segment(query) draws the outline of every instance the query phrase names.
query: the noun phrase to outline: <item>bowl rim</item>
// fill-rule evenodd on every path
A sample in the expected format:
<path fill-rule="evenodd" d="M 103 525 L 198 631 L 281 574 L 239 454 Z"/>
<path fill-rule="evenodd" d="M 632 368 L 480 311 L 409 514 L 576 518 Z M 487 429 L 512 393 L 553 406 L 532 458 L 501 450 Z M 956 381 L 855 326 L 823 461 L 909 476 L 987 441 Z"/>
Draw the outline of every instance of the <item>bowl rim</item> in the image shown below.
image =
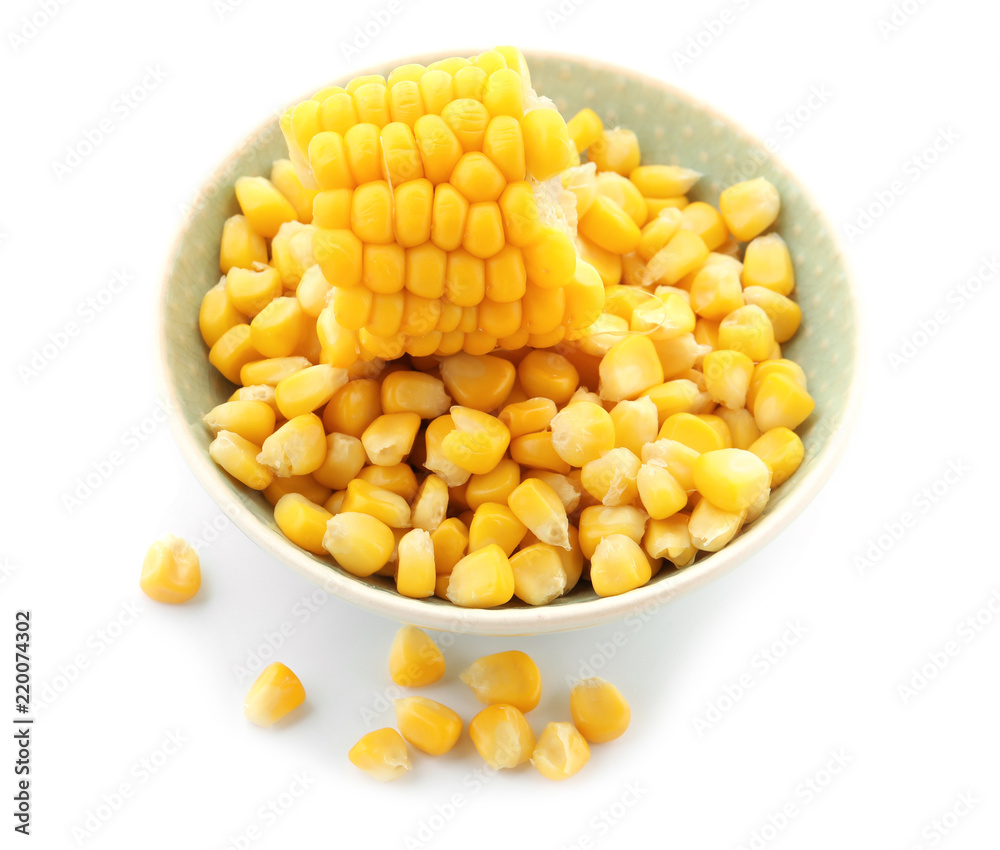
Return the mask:
<path fill-rule="evenodd" d="M 720 551 L 654 582 L 620 595 L 558 605 L 503 609 L 474 609 L 435 605 L 366 585 L 356 577 L 317 561 L 278 532 L 265 527 L 233 494 L 234 483 L 214 463 L 193 436 L 192 430 L 181 412 L 179 395 L 170 377 L 166 315 L 169 284 L 181 244 L 198 210 L 238 157 L 276 122 L 273 114 L 250 133 L 205 181 L 179 227 L 166 257 L 155 307 L 155 383 L 175 444 L 197 480 L 238 529 L 268 554 L 332 595 L 387 618 L 439 631 L 508 636 L 549 633 L 600 625 L 634 615 L 647 616 L 678 595 L 693 590 L 745 563 L 777 537 L 811 502 L 835 470 L 844 453 L 859 414 L 865 380 L 863 315 L 853 270 L 840 234 L 808 188 L 774 153 L 769 152 L 769 164 L 792 182 L 823 224 L 844 269 L 844 285 L 856 319 L 850 344 L 854 365 L 839 426 L 827 434 L 810 468 L 796 480 L 793 492 Z M 664 89 L 721 122 L 747 142 L 763 148 L 763 142 L 737 122 L 690 93 L 664 80 L 604 61 L 553 51 L 524 49 L 529 69 L 533 58 L 584 64 Z M 393 61 L 393 65 L 428 62 L 451 55 L 474 55 L 467 51 L 432 51 Z M 341 81 L 381 72 L 388 64 L 382 62 L 337 78 Z"/>

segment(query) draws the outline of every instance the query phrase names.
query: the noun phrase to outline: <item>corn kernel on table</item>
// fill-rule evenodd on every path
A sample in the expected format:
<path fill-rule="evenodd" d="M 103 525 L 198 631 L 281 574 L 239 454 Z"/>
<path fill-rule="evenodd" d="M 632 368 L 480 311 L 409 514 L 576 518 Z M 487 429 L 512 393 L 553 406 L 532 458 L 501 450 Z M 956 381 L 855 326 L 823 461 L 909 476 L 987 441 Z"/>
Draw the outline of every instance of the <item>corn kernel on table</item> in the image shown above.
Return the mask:
<path fill-rule="evenodd" d="M 1000 589 L 986 531 L 991 522 L 998 465 L 995 444 L 983 438 L 998 270 L 991 166 L 1000 121 L 990 34 L 1000 13 L 960 0 L 950 5 L 848 1 L 820 25 L 810 7 L 787 0 L 686 5 L 512 0 L 501 17 L 446 0 L 357 3 L 349 8 L 254 0 L 183 0 L 167 8 L 24 1 L 5 12 L 0 106 L 29 127 L 0 141 L 8 168 L 0 197 L 0 255 L 7 271 L 8 325 L 3 340 L 8 457 L 0 535 L 0 618 L 6 635 L 3 846 L 265 850 L 296 845 L 382 848 L 534 847 L 581 850 L 672 845 L 740 849 L 847 846 L 986 848 L 1000 831 L 996 664 L 1000 652 Z M 202 489 L 182 459 L 152 382 L 158 284 L 173 240 L 205 178 L 263 121 L 333 80 L 429 51 L 467 57 L 500 44 L 581 55 L 659 77 L 741 123 L 762 141 L 755 160 L 678 164 L 718 176 L 724 186 L 752 180 L 766 157 L 779 156 L 817 197 L 854 267 L 864 322 L 865 400 L 846 454 L 824 489 L 787 530 L 735 571 L 656 610 L 639 610 L 619 622 L 554 635 L 491 637 L 399 631 L 400 624 L 337 600 L 273 560 L 247 539 Z M 317 168 L 322 214 L 309 244 L 326 248 L 336 274 L 366 273 L 375 286 L 355 286 L 317 328 L 332 353 L 434 355 L 442 304 L 466 301 L 491 330 L 464 332 L 439 378 L 408 371 L 383 381 L 380 398 L 363 387 L 310 423 L 336 461 L 311 474 L 350 505 L 401 511 L 385 484 L 407 492 L 414 510 L 403 559 L 423 564 L 427 554 L 457 565 L 468 544 L 470 527 L 438 512 L 450 467 L 419 482 L 371 471 L 364 459 L 384 451 L 385 470 L 414 419 L 439 419 L 452 401 L 474 424 L 508 397 L 513 369 L 478 378 L 480 345 L 574 332 L 589 310 L 587 281 L 561 281 L 578 289 L 558 313 L 539 269 L 558 269 L 563 247 L 558 235 L 532 244 L 500 244 L 504 210 L 529 200 L 489 159 L 443 148 L 440 174 L 414 173 L 405 132 L 393 139 L 392 180 L 414 209 L 439 202 L 442 220 L 472 196 L 475 224 L 441 246 L 425 239 L 426 216 L 394 222 L 397 241 L 349 219 L 346 156 L 365 148 L 357 130 L 341 149 L 334 130 L 298 140 L 269 183 L 294 195 L 298 164 Z M 627 370 L 609 369 L 602 389 L 611 411 L 587 402 L 562 407 L 577 388 L 551 379 L 495 419 L 511 435 L 509 455 L 481 462 L 464 495 L 495 542 L 476 550 L 484 561 L 505 563 L 524 517 L 560 485 L 560 472 L 514 484 L 518 466 L 539 468 L 554 457 L 595 480 L 643 448 L 613 444 L 640 416 Z M 282 298 L 281 272 L 246 269 L 268 256 L 266 239 L 244 221 L 226 224 L 221 262 L 235 270 L 229 289 L 255 325 L 216 358 L 234 379 L 254 387 L 269 361 L 293 357 L 300 310 Z M 693 487 L 706 503 L 739 515 L 765 486 L 762 466 L 727 448 L 707 453 L 683 486 L 656 464 L 632 470 L 633 498 L 663 517 L 656 545 L 670 549 L 673 517 Z M 275 430 L 275 411 L 250 395 L 210 412 L 214 458 L 265 488 L 288 457 L 277 451 L 252 467 L 240 440 L 259 448 Z M 598 277 L 607 254 L 635 251 L 645 264 L 675 232 L 660 208 L 638 242 L 619 206 L 601 194 L 579 221 Z M 614 526 L 569 527 L 593 582 L 613 593 L 624 562 L 635 576 L 649 571 L 626 514 Z M 699 237 L 683 236 L 656 273 L 684 277 L 683 264 L 727 233 L 749 243 L 757 234 L 740 211 L 768 204 L 763 194 L 721 200 L 721 216 L 694 210 Z M 663 173 L 634 161 L 625 128 L 605 138 L 584 113 L 566 138 L 603 142 L 590 153 L 603 172 L 624 170 L 642 200 L 666 198 Z M 716 323 L 738 307 L 721 268 L 684 297 L 628 307 L 640 329 L 692 310 Z M 509 75 L 499 74 L 489 90 L 495 157 L 519 121 L 536 176 L 562 169 L 531 139 L 559 132 L 511 107 Z M 702 365 L 720 405 L 742 401 L 763 353 L 719 346 Z M 374 548 L 398 542 L 367 512 L 337 512 L 330 536 L 346 567 L 369 569 L 361 534 Z M 742 296 L 747 326 L 766 313 L 774 344 L 796 330 L 798 318 L 774 288 Z M 307 550 L 330 550 L 311 522 L 315 502 L 285 491 L 275 520 Z M 301 399 L 328 391 L 329 372 L 290 371 L 280 418 L 311 416 Z M 395 101 L 380 104 L 376 89 L 360 92 L 366 108 L 403 115 L 437 95 L 430 80 L 393 87 Z M 549 544 L 537 543 L 512 555 L 519 576 L 566 570 Z M 402 253 L 440 272 L 441 289 L 394 289 Z M 302 274 L 298 302 L 313 323 L 324 311 L 328 286 L 319 273 Z M 750 268 L 777 268 L 782 248 L 769 235 L 742 256 Z M 777 488 L 787 445 L 775 427 L 761 450 Z M 257 179 L 240 184 L 246 211 L 274 209 L 271 191 Z M 230 329 L 226 287 L 207 298 L 206 327 Z M 352 416 L 389 401 L 384 432 L 353 431 Z M 800 302 L 802 324 L 835 323 L 823 297 Z M 689 403 L 688 388 L 655 389 L 649 396 L 658 410 Z M 537 264 L 523 293 L 489 285 Z M 364 207 L 385 208 L 388 188 L 367 180 Z M 286 229 L 284 264 L 296 262 L 301 227 Z M 414 135 L 444 140 L 446 120 L 426 121 Z M 957 437 L 959 405 L 975 411 L 974 426 Z M 536 603 L 551 597 L 542 581 L 520 589 Z M 331 97 L 327 121 L 342 120 L 346 101 Z M 243 381 L 240 346 L 257 346 Z M 344 327 L 364 304 L 369 327 Z M 794 393 L 796 376 L 775 377 L 781 392 Z M 535 386 L 530 359 L 516 380 Z M 796 275 L 810 275 L 809 258 L 796 258 Z"/>

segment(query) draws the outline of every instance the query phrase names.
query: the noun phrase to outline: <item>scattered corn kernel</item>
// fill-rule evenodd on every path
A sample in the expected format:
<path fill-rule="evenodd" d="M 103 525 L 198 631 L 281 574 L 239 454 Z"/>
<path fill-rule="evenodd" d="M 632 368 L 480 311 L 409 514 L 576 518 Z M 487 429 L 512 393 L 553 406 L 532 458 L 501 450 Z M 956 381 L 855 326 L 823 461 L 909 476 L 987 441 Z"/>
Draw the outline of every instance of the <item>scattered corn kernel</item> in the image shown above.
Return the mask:
<path fill-rule="evenodd" d="M 422 687 L 440 680 L 444 675 L 446 667 L 445 659 L 440 649 L 426 633 L 413 626 L 406 625 L 400 628 L 395 635 L 390 651 L 389 663 L 390 675 L 395 683 L 404 687 Z"/>
<path fill-rule="evenodd" d="M 264 669 L 249 690 L 244 703 L 244 714 L 252 722 L 260 726 L 270 726 L 284 717 L 305 701 L 305 691 L 298 677 L 284 664 L 274 661 Z"/>
<path fill-rule="evenodd" d="M 568 722 L 550 722 L 546 726 L 542 734 L 537 741 L 530 760 L 532 765 L 546 778 L 557 781 L 571 777 L 580 771 L 589 760 L 590 750 L 586 740 L 573 724 Z"/>
<path fill-rule="evenodd" d="M 462 719 L 455 711 L 433 700 L 419 696 L 410 696 L 394 700 L 394 706 L 397 726 L 401 735 L 406 742 L 429 755 L 442 755 L 450 751 L 458 741 L 462 728 Z"/>
<path fill-rule="evenodd" d="M 353 764 L 379 781 L 390 781 L 400 778 L 412 769 L 404 738 L 395 730 L 387 727 L 367 733 L 350 749 L 348 756 Z"/>
<path fill-rule="evenodd" d="M 525 653 L 515 650 L 511 650 L 481 657 L 460 674 L 460 679 L 469 687 L 480 702 L 487 705 L 502 703 L 512 706 L 525 713 L 534 709 L 539 703 L 542 687 L 540 671 L 534 661 Z"/>
<path fill-rule="evenodd" d="M 496 704 L 487 706 L 473 718 L 469 725 L 469 734 L 477 750 L 490 767 L 496 769 L 513 768 L 529 761 L 535 746 L 535 737 L 523 713 L 511 705 Z"/>
<path fill-rule="evenodd" d="M 151 545 L 143 561 L 139 585 L 145 594 L 156 601 L 173 604 L 185 603 L 196 595 L 201 585 L 200 561 L 197 552 L 184 540 L 171 534 Z"/>
<path fill-rule="evenodd" d="M 592 743 L 604 743 L 620 737 L 628 727 L 631 715 L 629 704 L 615 686 L 599 678 L 590 678 L 581 680 L 575 684 L 570 693 L 570 710 L 574 726 L 586 740 Z"/>

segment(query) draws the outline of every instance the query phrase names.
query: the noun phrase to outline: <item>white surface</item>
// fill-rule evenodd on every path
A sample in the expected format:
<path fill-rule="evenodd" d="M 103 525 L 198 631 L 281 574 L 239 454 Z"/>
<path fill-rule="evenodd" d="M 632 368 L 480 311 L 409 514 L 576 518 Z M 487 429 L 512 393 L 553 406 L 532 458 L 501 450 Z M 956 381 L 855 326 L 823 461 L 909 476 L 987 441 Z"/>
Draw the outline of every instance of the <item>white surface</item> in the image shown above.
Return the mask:
<path fill-rule="evenodd" d="M 15 51 L 10 36 L 46 3 L 15 0 L 0 14 L 4 184 L 0 199 L 0 260 L 4 274 L 3 373 L 5 475 L 0 543 L 0 631 L 12 642 L 14 610 L 32 609 L 35 706 L 68 674 L 75 677 L 37 716 L 33 746 L 33 836 L 7 841 L 14 823 L 4 814 L 0 846 L 119 848 L 438 847 L 799 847 L 984 848 L 1000 831 L 997 675 L 1000 587 L 991 535 L 996 525 L 997 442 L 992 439 L 997 275 L 975 292 L 961 286 L 996 251 L 997 11 L 982 3 L 843 3 L 834 8 L 782 0 L 671 4 L 564 2 L 565 21 L 546 19 L 554 4 L 403 2 L 373 42 L 347 61 L 339 46 L 383 4 L 357 5 L 226 0 L 158 4 L 70 2 Z M 534 639 L 459 638 L 446 651 L 451 672 L 486 652 L 518 647 L 536 657 L 545 678 L 543 702 L 530 718 L 536 729 L 567 714 L 565 677 L 589 662 L 631 699 L 633 726 L 620 741 L 594 747 L 591 764 L 568 784 L 550 784 L 530 768 L 486 778 L 468 740 L 445 758 L 420 757 L 406 780 L 383 787 L 348 764 L 345 752 L 364 731 L 393 721 L 377 702 L 390 686 L 385 660 L 395 625 L 331 599 L 310 612 L 310 585 L 266 558 L 230 526 L 203 550 L 204 588 L 196 603 L 176 609 L 144 600 L 136 582 L 148 542 L 168 531 L 203 539 L 219 515 L 180 461 L 157 411 L 151 380 L 151 306 L 164 256 L 199 182 L 249 130 L 290 98 L 352 68 L 425 50 L 508 42 L 597 56 L 676 82 L 779 145 L 778 150 L 842 227 L 897 180 L 905 191 L 850 247 L 868 316 L 870 363 L 866 403 L 849 453 L 825 490 L 790 529 L 751 564 L 664 609 L 653 619 Z M 305 682 L 309 705 L 281 729 L 252 729 L 239 712 L 250 679 L 238 671 L 277 632 L 279 655 Z M 17 369 L 70 321 L 81 330 L 38 375 L 25 381 Z M 105 117 L 112 132 L 61 181 L 52 166 Z M 117 463 L 90 496 L 68 512 L 62 497 L 116 452 Z M 951 648 L 946 667 L 913 697 L 900 695 L 914 668 Z M 477 704 L 452 675 L 427 691 L 471 718 Z M 888 359 L 936 313 L 946 324 L 901 365 Z M 149 67 L 166 74 L 134 110 L 115 99 L 143 81 Z M 720 32 L 695 61 L 680 68 L 673 55 L 704 30 Z M 78 833 L 125 782 L 128 798 L 89 837 Z M 87 305 L 121 268 L 133 281 L 97 312 Z M 0 673 L 3 723 L 14 713 L 10 643 Z M 959 137 L 924 170 L 910 159 L 950 130 Z M 706 730 L 696 722 L 742 683 L 751 687 Z M 0 784 L 5 801 L 14 794 L 11 739 L 5 732 Z M 797 130 L 782 116 L 810 109 L 810 90 L 830 92 Z M 914 519 L 896 541 L 878 536 L 906 513 Z M 957 465 L 965 471 L 929 497 L 921 494 Z M 855 557 L 883 545 L 878 562 L 860 570 Z M 175 732 L 184 740 L 171 756 L 159 751 Z M 304 793 L 285 796 L 297 776 L 306 778 Z M 896 7 L 897 32 L 879 32 Z"/>

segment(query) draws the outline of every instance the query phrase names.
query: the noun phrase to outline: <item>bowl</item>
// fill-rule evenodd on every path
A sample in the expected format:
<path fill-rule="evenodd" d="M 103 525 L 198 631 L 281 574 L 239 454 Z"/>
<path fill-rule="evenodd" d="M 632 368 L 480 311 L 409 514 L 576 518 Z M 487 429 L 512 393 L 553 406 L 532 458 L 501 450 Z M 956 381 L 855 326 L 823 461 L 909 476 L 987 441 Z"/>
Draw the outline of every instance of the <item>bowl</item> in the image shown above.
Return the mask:
<path fill-rule="evenodd" d="M 257 129 L 209 180 L 183 227 L 168 262 L 159 301 L 158 382 L 175 441 L 197 479 L 233 522 L 267 554 L 339 598 L 398 621 L 434 629 L 488 635 L 525 635 L 573 629 L 609 622 L 642 611 L 647 612 L 749 560 L 782 532 L 818 492 L 840 459 L 860 401 L 859 313 L 849 270 L 834 229 L 798 181 L 751 135 L 706 105 L 664 82 L 588 59 L 545 52 L 525 52 L 534 85 L 568 117 L 584 106 L 594 109 L 609 127 L 620 123 L 638 134 L 645 162 L 677 163 L 705 172 L 690 197 L 716 203 L 721 189 L 740 180 L 763 175 L 778 188 L 783 203 L 776 227 L 790 247 L 797 274 L 797 297 L 804 314 L 802 328 L 783 350 L 804 367 L 817 410 L 799 430 L 806 454 L 800 469 L 774 493 L 763 514 L 726 547 L 681 570 L 663 570 L 645 586 L 619 596 L 599 598 L 584 581 L 570 594 L 540 608 L 514 601 L 496 609 L 462 609 L 434 596 L 420 601 L 398 595 L 391 578 L 359 578 L 291 543 L 277 528 L 269 502 L 236 482 L 208 458 L 210 435 L 202 423 L 203 414 L 229 397 L 234 388 L 211 367 L 197 327 L 201 296 L 219 280 L 218 247 L 224 219 L 239 211 L 232 186 L 241 175 L 268 175 L 273 160 L 288 155 L 275 117 Z M 416 57 L 360 72 L 385 74 L 399 63 L 432 61 L 456 53 Z"/>

